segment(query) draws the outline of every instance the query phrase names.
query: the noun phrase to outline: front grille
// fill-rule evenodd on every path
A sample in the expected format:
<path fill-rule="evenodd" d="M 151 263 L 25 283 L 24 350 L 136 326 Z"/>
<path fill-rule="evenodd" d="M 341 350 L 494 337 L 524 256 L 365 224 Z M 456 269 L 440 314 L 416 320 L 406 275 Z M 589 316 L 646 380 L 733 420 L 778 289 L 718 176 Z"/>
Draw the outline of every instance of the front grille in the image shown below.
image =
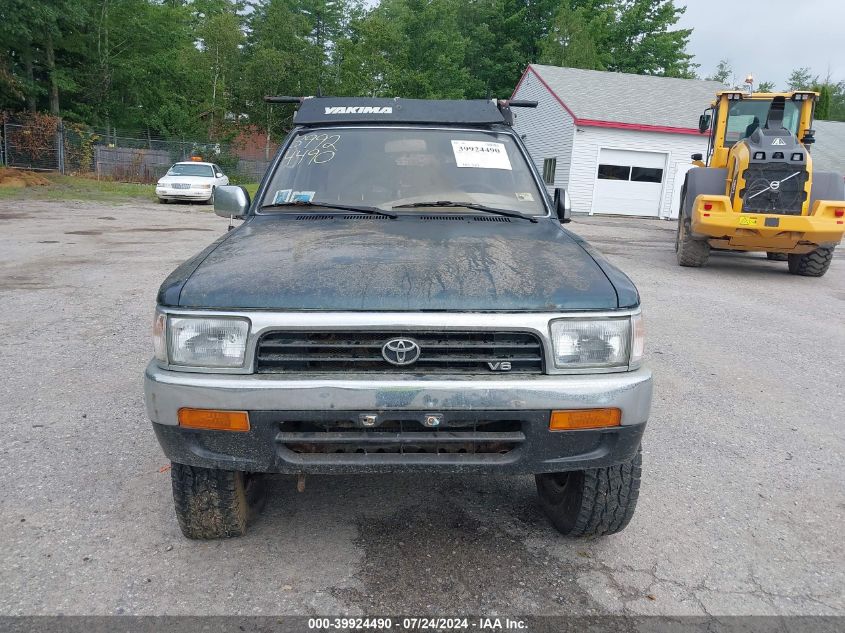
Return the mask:
<path fill-rule="evenodd" d="M 467 332 L 463 331 L 429 332 L 365 331 L 341 332 L 278 331 L 264 334 L 257 344 L 256 371 L 260 373 L 319 372 L 348 372 L 478 374 L 510 373 L 537 374 L 543 371 L 543 346 L 536 335 L 524 332 Z M 418 345 L 420 350 L 419 358 L 410 365 L 395 365 L 387 362 L 382 354 L 382 348 L 389 340 L 398 338 L 409 339 Z"/>
<path fill-rule="evenodd" d="M 785 163 L 767 163 L 765 164 L 752 164 L 744 171 L 745 187 L 739 192 L 743 202 L 743 212 L 751 212 L 773 214 L 800 215 L 806 196 L 804 189 L 807 177 L 807 173 L 804 165 L 792 165 Z M 779 183 L 775 190 L 771 186 L 773 182 Z"/>
<path fill-rule="evenodd" d="M 275 440 L 284 448 L 294 453 L 305 455 L 376 455 L 380 454 L 401 455 L 505 455 L 514 450 L 526 440 L 521 428 L 523 424 L 518 420 L 510 419 L 452 420 L 446 428 L 435 430 L 424 426 L 412 412 L 398 413 L 382 413 L 383 419 L 377 428 L 364 430 L 356 426 L 353 416 L 330 421 L 283 421 Z"/>

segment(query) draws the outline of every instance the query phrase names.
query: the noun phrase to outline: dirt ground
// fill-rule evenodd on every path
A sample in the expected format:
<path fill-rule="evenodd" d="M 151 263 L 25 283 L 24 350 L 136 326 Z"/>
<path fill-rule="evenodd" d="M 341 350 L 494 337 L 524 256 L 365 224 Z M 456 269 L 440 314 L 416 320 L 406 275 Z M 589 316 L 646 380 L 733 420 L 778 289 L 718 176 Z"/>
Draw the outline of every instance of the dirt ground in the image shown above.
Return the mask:
<path fill-rule="evenodd" d="M 275 479 L 267 508 L 244 539 L 194 543 L 181 537 L 173 514 L 168 467 L 145 416 L 142 371 L 151 355 L 150 329 L 157 287 L 172 268 L 224 232 L 227 224 L 203 206 L 0 200 L 0 354 L 6 367 L 0 387 L 5 433 L 0 449 L 0 615 L 33 614 L 511 614 L 845 614 L 845 542 L 840 535 L 845 521 L 845 439 L 843 385 L 845 263 L 840 253 L 824 279 L 796 278 L 759 255 L 714 254 L 707 269 L 681 269 L 673 262 L 674 223 L 626 218 L 578 218 L 571 226 L 631 275 L 641 290 L 647 323 L 647 358 L 657 380 L 653 413 L 644 443 L 644 475 L 639 507 L 630 528 L 616 536 L 590 542 L 562 539 L 541 515 L 531 478 L 450 476 L 310 477 L 301 495 L 290 478 Z"/>

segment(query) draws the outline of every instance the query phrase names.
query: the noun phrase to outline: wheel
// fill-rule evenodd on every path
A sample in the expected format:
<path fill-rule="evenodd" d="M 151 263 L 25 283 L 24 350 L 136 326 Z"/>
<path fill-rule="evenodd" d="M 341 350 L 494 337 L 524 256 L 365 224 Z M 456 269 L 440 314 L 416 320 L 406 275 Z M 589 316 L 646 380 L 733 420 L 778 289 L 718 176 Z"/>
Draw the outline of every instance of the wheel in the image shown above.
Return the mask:
<path fill-rule="evenodd" d="M 172 462 L 171 478 L 174 503 L 179 526 L 184 536 L 191 539 L 205 539 L 228 538 L 245 534 L 248 523 L 262 509 L 264 498 L 264 487 L 261 475 L 232 471 L 194 467 Z"/>
<path fill-rule="evenodd" d="M 630 461 L 604 468 L 559 473 L 541 474 L 535 476 L 538 493 L 542 508 L 556 529 L 564 535 L 575 537 L 597 537 L 617 533 L 626 527 L 633 516 L 638 498 L 641 473 L 641 448 Z"/>
<path fill-rule="evenodd" d="M 214 200 L 215 188 L 212 188 L 211 194 L 209 198 L 206 202 L 206 204 L 214 205 Z"/>
<path fill-rule="evenodd" d="M 787 259 L 789 272 L 795 275 L 813 277 L 821 277 L 826 273 L 831 263 L 833 257 L 834 247 L 826 248 L 820 247 L 809 253 L 799 255 L 789 254 Z"/>
<path fill-rule="evenodd" d="M 167 204 L 169 201 L 167 199 L 163 198 L 158 198 L 158 202 L 161 204 Z"/>
<path fill-rule="evenodd" d="M 689 234 L 682 215 L 679 219 L 675 248 L 678 264 L 687 267 L 700 267 L 706 264 L 710 253 L 710 244 L 706 241 L 693 239 Z"/>
<path fill-rule="evenodd" d="M 787 261 L 787 254 L 783 253 L 777 253 L 767 252 L 766 255 L 767 259 L 771 261 Z"/>

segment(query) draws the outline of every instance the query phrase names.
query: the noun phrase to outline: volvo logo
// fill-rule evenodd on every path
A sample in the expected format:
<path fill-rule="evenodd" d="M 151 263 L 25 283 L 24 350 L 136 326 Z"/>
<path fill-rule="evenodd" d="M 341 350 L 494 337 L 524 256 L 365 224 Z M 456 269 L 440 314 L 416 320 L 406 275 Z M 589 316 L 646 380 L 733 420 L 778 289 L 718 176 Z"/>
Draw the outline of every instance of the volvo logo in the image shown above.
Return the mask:
<path fill-rule="evenodd" d="M 780 181 L 771 181 L 769 185 L 771 190 L 774 191 L 778 191 L 780 187 Z"/>
<path fill-rule="evenodd" d="M 387 362 L 398 366 L 409 365 L 417 361 L 421 353 L 419 345 L 411 339 L 403 338 L 395 338 L 386 342 L 382 348 L 382 355 Z"/>

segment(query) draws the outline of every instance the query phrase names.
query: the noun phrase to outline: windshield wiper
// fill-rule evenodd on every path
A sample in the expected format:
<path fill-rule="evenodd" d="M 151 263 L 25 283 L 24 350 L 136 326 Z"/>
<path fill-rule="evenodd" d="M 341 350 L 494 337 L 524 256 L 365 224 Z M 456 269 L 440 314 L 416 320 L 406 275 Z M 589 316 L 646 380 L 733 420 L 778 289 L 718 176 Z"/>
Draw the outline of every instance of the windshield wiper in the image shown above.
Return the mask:
<path fill-rule="evenodd" d="M 537 219 L 533 217 L 514 212 L 473 203 L 448 201 L 432 201 L 428 202 L 422 202 L 398 205 L 391 207 L 394 209 L 432 207 L 464 208 L 509 217 L 528 220 L 533 223 L 537 223 Z"/>
<path fill-rule="evenodd" d="M 378 215 L 394 219 L 398 218 L 397 214 L 381 210 L 375 207 L 347 205 L 337 203 L 298 201 L 293 202 L 275 203 L 262 205 L 260 209 L 295 207 L 317 207 L 340 210 L 350 212 L 357 212 L 372 215 Z"/>

